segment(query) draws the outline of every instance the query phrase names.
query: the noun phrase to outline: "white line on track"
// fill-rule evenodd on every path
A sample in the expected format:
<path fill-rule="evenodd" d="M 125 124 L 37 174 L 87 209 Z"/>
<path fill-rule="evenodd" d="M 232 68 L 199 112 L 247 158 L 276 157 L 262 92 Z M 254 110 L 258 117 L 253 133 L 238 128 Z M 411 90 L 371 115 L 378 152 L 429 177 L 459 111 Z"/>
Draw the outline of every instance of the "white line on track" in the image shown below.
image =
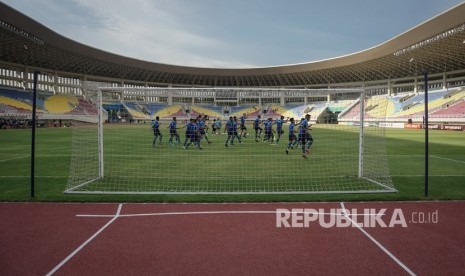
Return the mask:
<path fill-rule="evenodd" d="M 347 211 L 343 202 L 340 203 L 340 204 L 343 211 L 345 217 L 352 222 L 352 224 L 356 226 L 360 231 L 374 243 L 384 252 L 392 259 L 410 275 L 417 275 L 403 263 L 389 251 L 379 242 L 374 238 L 367 232 L 357 223 L 351 219 L 347 212 Z"/>
<path fill-rule="evenodd" d="M 120 218 L 127 217 L 157 216 L 165 216 L 188 215 L 200 215 L 223 214 L 275 214 L 279 211 L 273 210 L 233 210 L 229 211 L 200 211 L 178 212 L 171 212 L 149 213 L 143 213 L 129 214 L 119 215 Z M 304 214 L 328 215 L 341 216 L 344 215 L 340 213 L 322 212 L 294 211 L 293 211 L 287 213 Z M 84 214 L 77 214 L 76 217 L 113 217 L 113 215 Z M 374 214 L 369 213 L 367 214 L 354 214 L 354 216 L 374 216 L 378 214 Z"/>
<path fill-rule="evenodd" d="M 63 260 L 49 272 L 46 274 L 47 276 L 52 275 L 65 264 L 89 243 L 94 239 L 102 232 L 119 217 L 122 207 L 123 204 L 119 204 L 116 214 L 112 216 L 113 218 L 102 227 L 88 239 Z"/>

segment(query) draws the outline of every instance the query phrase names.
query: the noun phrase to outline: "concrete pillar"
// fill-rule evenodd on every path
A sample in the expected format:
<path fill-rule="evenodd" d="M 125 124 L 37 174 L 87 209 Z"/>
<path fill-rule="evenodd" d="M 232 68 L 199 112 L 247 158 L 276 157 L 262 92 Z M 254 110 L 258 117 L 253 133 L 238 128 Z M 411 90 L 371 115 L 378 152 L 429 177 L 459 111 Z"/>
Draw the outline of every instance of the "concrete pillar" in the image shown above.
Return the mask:
<path fill-rule="evenodd" d="M 442 86 L 443 89 L 447 89 L 447 88 L 446 73 L 443 73 L 443 77 Z"/>
<path fill-rule="evenodd" d="M 54 94 L 57 94 L 59 91 L 58 79 L 58 75 L 56 71 L 53 76 L 53 84 Z"/>

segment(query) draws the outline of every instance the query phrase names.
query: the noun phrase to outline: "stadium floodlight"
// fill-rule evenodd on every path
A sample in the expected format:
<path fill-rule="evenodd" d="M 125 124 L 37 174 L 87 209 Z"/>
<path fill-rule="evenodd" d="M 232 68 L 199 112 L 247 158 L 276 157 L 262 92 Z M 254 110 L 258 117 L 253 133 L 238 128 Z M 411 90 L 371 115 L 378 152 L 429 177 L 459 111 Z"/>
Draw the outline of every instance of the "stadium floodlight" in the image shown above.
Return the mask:
<path fill-rule="evenodd" d="M 186 121 L 196 109 L 201 113 L 210 113 L 210 126 L 214 117 L 214 106 L 191 107 L 191 112 L 185 114 L 180 106 L 164 104 L 163 108 L 155 113 L 134 112 L 134 116 L 140 116 L 139 123 L 104 124 L 105 112 L 102 107 L 102 99 L 109 99 L 104 95 L 119 92 L 122 88 L 105 88 L 88 85 L 85 94 L 86 98 L 94 103 L 98 111 L 92 120 L 76 118 L 73 129 L 71 166 L 66 193 L 151 194 L 283 194 L 396 192 L 388 168 L 385 139 L 386 96 L 366 97 L 364 89 L 327 89 L 311 90 L 255 89 L 236 88 L 237 93 L 254 91 L 258 95 L 271 95 L 276 92 L 280 93 L 317 96 L 321 99 L 329 95 L 333 101 L 308 105 L 283 107 L 268 105 L 268 113 L 261 113 L 263 119 L 276 119 L 276 114 L 284 114 L 285 118 L 293 117 L 298 122 L 307 112 L 314 116 L 310 121 L 314 141 L 307 159 L 302 158 L 302 148 L 297 144 L 287 150 L 289 120 L 284 126 L 285 133 L 276 147 L 276 138 L 262 143 L 263 135 L 255 141 L 252 124 L 258 113 L 256 106 L 230 107 L 228 115 L 218 118 L 224 122 L 218 135 L 213 135 L 210 128 L 209 139 L 213 143 L 202 142 L 202 151 L 191 145 L 186 151 L 183 146 Z M 252 114 L 247 118 L 248 138 L 242 138 L 242 145 L 235 141 L 234 145 L 225 147 L 226 135 L 221 134 L 229 115 L 241 116 L 242 112 Z M 212 88 L 179 89 L 173 88 L 124 88 L 126 95 L 182 95 L 210 95 L 219 91 Z M 156 116 L 161 116 L 160 129 L 163 135 L 162 143 L 153 145 L 153 133 L 150 122 Z M 181 137 L 179 145 L 174 137 L 170 145 L 168 127 L 174 113 L 178 117 L 177 126 Z M 122 104 L 128 108 L 150 109 L 148 103 L 125 100 L 122 95 Z M 358 95 L 353 99 L 345 101 L 341 95 Z M 339 112 L 338 123 L 334 112 Z"/>

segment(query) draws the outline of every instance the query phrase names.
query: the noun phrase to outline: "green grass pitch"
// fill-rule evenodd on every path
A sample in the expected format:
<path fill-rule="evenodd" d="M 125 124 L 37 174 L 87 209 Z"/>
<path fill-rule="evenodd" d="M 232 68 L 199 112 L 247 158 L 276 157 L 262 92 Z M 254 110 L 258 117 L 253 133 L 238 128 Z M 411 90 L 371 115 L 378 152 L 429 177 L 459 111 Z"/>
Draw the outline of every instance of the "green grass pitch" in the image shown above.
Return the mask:
<path fill-rule="evenodd" d="M 32 200 L 51 201 L 148 201 L 171 202 L 184 201 L 197 202 L 232 201 L 305 201 L 354 200 L 423 200 L 424 170 L 424 132 L 418 130 L 386 129 L 387 152 L 390 172 L 398 193 L 380 194 L 302 194 L 234 195 L 90 195 L 62 194 L 65 189 L 70 168 L 71 144 L 71 128 L 39 128 L 37 132 L 36 151 L 36 197 Z M 146 131 L 147 135 L 143 144 L 134 152 L 124 154 L 135 156 L 143 156 L 148 152 L 162 156 L 171 156 L 179 161 L 175 165 L 179 166 L 179 170 L 203 171 L 207 174 L 228 169 L 227 158 L 221 153 L 226 151 L 230 157 L 247 158 L 247 153 L 260 154 L 266 157 L 273 155 L 279 161 L 284 162 L 288 158 L 301 158 L 295 149 L 289 157 L 284 154 L 284 149 L 287 142 L 287 133 L 283 136 L 279 147 L 257 145 L 250 137 L 244 140 L 245 145 L 238 145 L 233 149 L 224 149 L 225 135 L 209 136 L 213 143 L 209 145 L 204 144 L 204 151 L 190 150 L 186 152 L 180 146 L 172 147 L 167 144 L 169 134 L 164 131 L 163 144 L 155 150 L 150 147 L 152 137 L 147 125 L 130 126 L 126 125 L 106 126 L 105 143 L 111 144 L 112 131 L 119 136 L 131 135 L 135 131 Z M 430 131 L 430 167 L 429 176 L 430 194 L 429 199 L 465 199 L 465 132 Z M 0 201 L 30 201 L 30 130 L 0 130 Z M 252 170 L 246 170 L 236 176 L 241 190 L 258 182 Z M 160 159 L 141 159 L 141 166 L 159 167 L 163 165 Z M 205 164 L 195 161 L 207 156 L 213 166 L 205 171 Z M 352 135 L 343 134 L 350 139 L 358 139 L 355 131 Z M 332 148 L 328 147 L 322 154 L 333 154 Z M 325 131 L 324 126 L 316 126 L 317 130 Z M 180 130 L 181 140 L 184 140 L 183 130 Z M 117 146 L 108 150 L 122 150 Z M 277 166 L 273 169 L 287 168 L 285 166 Z M 317 153 L 310 158 L 319 158 Z M 285 170 L 279 173 L 286 175 Z M 183 177 L 181 172 L 177 177 Z"/>

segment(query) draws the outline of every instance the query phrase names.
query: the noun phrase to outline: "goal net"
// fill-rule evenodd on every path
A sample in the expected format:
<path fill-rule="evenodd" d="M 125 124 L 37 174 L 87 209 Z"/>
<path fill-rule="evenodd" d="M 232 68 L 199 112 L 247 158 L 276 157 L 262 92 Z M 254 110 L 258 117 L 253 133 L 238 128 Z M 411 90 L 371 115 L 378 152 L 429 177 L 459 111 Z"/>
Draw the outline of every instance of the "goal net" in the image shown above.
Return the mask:
<path fill-rule="evenodd" d="M 73 128 L 71 168 L 65 193 L 166 194 L 278 194 L 317 193 L 362 193 L 395 192 L 388 168 L 385 139 L 385 129 L 381 126 L 386 116 L 386 96 L 366 96 L 364 91 L 359 89 L 288 90 L 276 89 L 219 89 L 93 88 L 89 85 L 84 94 L 88 101 L 94 103 L 97 111 L 93 120 L 75 121 Z M 308 123 L 310 135 L 299 132 L 300 125 L 305 124 L 305 114 L 311 115 Z M 295 138 L 289 139 L 291 118 L 294 119 Z M 159 133 L 155 142 L 154 120 L 157 116 Z M 241 128 L 241 116 L 244 116 L 246 131 Z M 202 124 L 206 124 L 204 136 L 202 130 Z M 204 122 L 194 121 L 200 116 Z M 172 127 L 176 116 L 176 130 Z M 282 117 L 282 131 L 278 129 Z M 256 120 L 259 124 L 256 132 Z"/>

